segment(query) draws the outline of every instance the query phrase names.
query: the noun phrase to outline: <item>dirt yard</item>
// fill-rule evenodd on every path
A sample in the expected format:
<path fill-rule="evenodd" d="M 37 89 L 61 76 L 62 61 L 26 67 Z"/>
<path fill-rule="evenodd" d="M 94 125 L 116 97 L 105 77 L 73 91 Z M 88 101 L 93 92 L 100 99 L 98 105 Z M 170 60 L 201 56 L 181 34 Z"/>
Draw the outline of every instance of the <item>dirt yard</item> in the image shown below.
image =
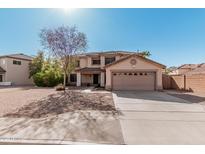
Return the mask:
<path fill-rule="evenodd" d="M 31 88 L 28 87 L 24 88 L 8 88 L 0 89 L 0 116 L 11 112 L 15 112 L 16 111 L 24 106 L 48 96 L 49 95 L 54 94 L 57 92 L 53 90 L 55 89 L 47 88 Z"/>
<path fill-rule="evenodd" d="M 67 112 L 72 112 L 78 110 L 90 110 L 109 111 L 116 112 L 113 101 L 112 94 L 108 92 L 105 93 L 101 92 L 92 92 L 89 90 L 68 90 L 60 92 L 56 92 L 53 88 L 31 88 L 27 87 L 25 88 L 12 88 L 0 89 L 0 116 L 13 117 L 20 117 L 39 118 L 51 116 L 61 114 Z"/>
<path fill-rule="evenodd" d="M 114 114 L 117 113 L 117 112 L 114 106 L 112 95 L 111 93 L 89 93 L 70 90 L 66 90 L 64 93 L 64 91 L 51 94 L 46 97 L 42 99 L 37 100 L 25 105 L 25 106 L 21 108 L 16 112 L 9 113 L 4 115 L 4 116 L 9 117 L 14 117 L 18 118 L 20 117 L 39 118 L 43 118 L 51 116 L 54 116 L 68 112 L 74 112 L 78 110 L 87 110 L 108 111 L 112 111 L 110 112 Z"/>
<path fill-rule="evenodd" d="M 17 112 L 16 111 L 24 106 L 41 99 L 48 96 L 49 95 L 54 94 L 57 92 L 53 89 L 49 88 L 43 88 L 25 87 L 14 87 L 16 88 L 11 87 L 13 88 L 1 88 L 0 91 L 0 116 L 2 116 L 5 114 L 13 112 Z"/>
<path fill-rule="evenodd" d="M 57 92 L 53 89 L 45 88 L 11 88 L 9 89 L 0 89 L 0 143 L 10 143 L 14 144 L 18 143 L 25 144 L 82 144 L 94 143 L 107 144 L 124 144 L 122 133 L 119 120 L 118 113 L 115 108 L 112 96 L 112 93 L 103 90 L 83 89 L 75 89 Z M 11 137 L 14 140 L 10 140 Z"/>

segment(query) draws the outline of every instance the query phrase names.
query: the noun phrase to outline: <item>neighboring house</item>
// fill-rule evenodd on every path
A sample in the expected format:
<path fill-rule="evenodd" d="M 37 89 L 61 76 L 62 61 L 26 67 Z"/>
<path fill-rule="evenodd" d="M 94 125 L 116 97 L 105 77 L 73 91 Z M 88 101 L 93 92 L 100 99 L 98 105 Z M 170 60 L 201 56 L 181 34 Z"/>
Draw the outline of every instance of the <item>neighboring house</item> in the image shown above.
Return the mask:
<path fill-rule="evenodd" d="M 32 79 L 29 79 L 29 63 L 32 59 L 32 57 L 22 54 L 10 54 L 12 55 L 8 55 L 0 56 L 0 85 L 32 85 L 33 83 Z"/>
<path fill-rule="evenodd" d="M 205 63 L 201 63 L 203 64 L 186 64 L 182 65 L 179 67 L 173 70 L 168 74 L 170 75 L 183 75 L 190 74 L 188 75 L 193 74 L 204 74 L 205 72 Z"/>
<path fill-rule="evenodd" d="M 170 75 L 178 75 L 178 69 L 174 69 L 172 70 L 167 74 Z"/>
<path fill-rule="evenodd" d="M 201 63 L 203 64 L 198 64 L 198 67 L 194 69 L 193 70 L 186 73 L 186 75 L 190 75 L 199 74 L 205 74 L 205 63 Z"/>
<path fill-rule="evenodd" d="M 180 66 L 176 69 L 172 70 L 169 74 L 170 75 L 182 75 L 187 73 L 188 72 L 193 70 L 199 66 L 198 64 L 184 64 Z"/>
<path fill-rule="evenodd" d="M 70 76 L 68 80 L 68 84 L 74 84 L 80 86 L 87 85 L 85 86 L 94 85 L 104 87 L 110 90 L 162 90 L 162 73 L 165 68 L 165 66 L 149 59 L 143 57 L 136 53 L 131 52 L 119 51 L 110 51 L 108 52 L 99 52 L 82 54 L 77 56 L 78 60 L 78 65 L 74 72 Z"/>

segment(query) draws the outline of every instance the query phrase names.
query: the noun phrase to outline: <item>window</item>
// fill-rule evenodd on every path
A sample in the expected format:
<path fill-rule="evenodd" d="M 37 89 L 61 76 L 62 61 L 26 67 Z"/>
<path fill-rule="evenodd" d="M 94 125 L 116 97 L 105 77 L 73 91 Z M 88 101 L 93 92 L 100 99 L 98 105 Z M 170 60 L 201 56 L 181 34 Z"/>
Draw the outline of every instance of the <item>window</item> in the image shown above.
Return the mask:
<path fill-rule="evenodd" d="M 105 65 L 109 64 L 115 61 L 115 57 L 110 57 L 112 58 L 105 58 Z"/>
<path fill-rule="evenodd" d="M 0 75 L 0 82 L 3 82 L 3 75 Z"/>
<path fill-rule="evenodd" d="M 76 67 L 80 67 L 80 62 L 81 61 L 77 60 L 76 65 Z"/>
<path fill-rule="evenodd" d="M 77 80 L 77 75 L 75 74 L 70 74 L 70 82 L 76 82 Z"/>
<path fill-rule="evenodd" d="M 21 65 L 21 61 L 13 60 L 13 64 L 16 65 Z"/>
<path fill-rule="evenodd" d="M 93 59 L 92 62 L 93 65 L 100 65 L 100 60 L 98 59 Z"/>

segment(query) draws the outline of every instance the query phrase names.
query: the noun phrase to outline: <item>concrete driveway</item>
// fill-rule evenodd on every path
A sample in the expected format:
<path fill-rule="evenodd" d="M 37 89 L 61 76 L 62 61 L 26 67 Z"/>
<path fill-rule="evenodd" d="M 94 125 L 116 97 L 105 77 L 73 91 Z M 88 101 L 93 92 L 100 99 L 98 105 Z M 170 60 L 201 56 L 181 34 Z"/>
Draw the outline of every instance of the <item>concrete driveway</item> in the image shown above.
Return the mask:
<path fill-rule="evenodd" d="M 120 122 L 124 139 L 125 144 L 205 144 L 205 112 L 204 103 L 200 102 L 193 103 L 192 101 L 185 100 L 168 94 L 164 92 L 130 91 L 117 91 L 113 93 L 114 101 L 116 106 L 121 113 L 120 118 Z M 200 100 L 205 100 L 201 98 Z"/>

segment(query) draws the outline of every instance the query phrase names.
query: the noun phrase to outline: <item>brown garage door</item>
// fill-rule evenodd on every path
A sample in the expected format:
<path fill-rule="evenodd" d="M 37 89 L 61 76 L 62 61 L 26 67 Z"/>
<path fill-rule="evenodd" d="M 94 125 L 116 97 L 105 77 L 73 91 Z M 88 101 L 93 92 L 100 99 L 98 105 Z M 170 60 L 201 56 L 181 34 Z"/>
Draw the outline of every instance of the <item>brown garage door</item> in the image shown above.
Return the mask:
<path fill-rule="evenodd" d="M 112 88 L 114 90 L 155 90 L 155 73 L 153 72 L 128 72 L 126 73 L 113 73 Z"/>

